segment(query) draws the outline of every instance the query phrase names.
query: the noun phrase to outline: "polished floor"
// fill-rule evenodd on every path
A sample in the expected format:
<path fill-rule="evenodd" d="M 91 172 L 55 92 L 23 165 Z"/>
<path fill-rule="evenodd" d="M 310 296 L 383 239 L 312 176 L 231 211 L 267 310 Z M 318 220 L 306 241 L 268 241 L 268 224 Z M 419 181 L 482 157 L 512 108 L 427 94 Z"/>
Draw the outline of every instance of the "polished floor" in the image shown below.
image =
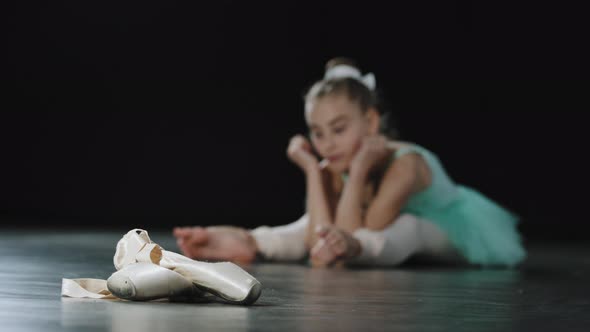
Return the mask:
<path fill-rule="evenodd" d="M 519 270 L 486 270 L 410 263 L 394 269 L 359 270 L 331 270 L 311 269 L 302 265 L 258 264 L 245 268 L 263 283 L 263 293 L 256 304 L 250 307 L 230 305 L 216 302 L 202 303 L 136 302 L 60 298 L 61 279 L 86 277 L 107 279 L 114 270 L 112 259 L 116 243 L 124 232 L 4 230 L 0 228 L 0 331 L 112 331 L 116 332 L 189 331 L 403 331 L 588 331 L 590 324 L 590 243 L 528 243 L 529 259 Z M 169 250 L 176 250 L 173 239 L 168 232 L 150 232 L 151 238 Z"/>

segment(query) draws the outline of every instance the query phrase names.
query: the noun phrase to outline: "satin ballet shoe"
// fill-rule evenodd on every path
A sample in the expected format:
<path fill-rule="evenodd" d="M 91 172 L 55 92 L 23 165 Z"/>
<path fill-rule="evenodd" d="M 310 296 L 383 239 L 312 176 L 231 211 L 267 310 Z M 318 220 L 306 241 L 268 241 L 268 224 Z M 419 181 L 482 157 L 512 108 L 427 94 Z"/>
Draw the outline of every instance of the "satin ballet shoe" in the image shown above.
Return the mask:
<path fill-rule="evenodd" d="M 204 293 L 200 290 L 189 280 L 178 273 L 154 264 L 148 263 L 135 263 L 126 266 L 120 270 L 112 274 L 107 281 L 107 289 L 114 295 L 119 298 L 136 301 L 146 301 L 165 298 L 186 298 L 201 297 Z"/>
<path fill-rule="evenodd" d="M 127 266 L 139 262 L 151 263 L 178 273 L 190 281 L 197 287 L 215 295 L 231 303 L 238 304 L 253 304 L 261 294 L 262 287 L 259 281 L 236 264 L 229 262 L 216 263 L 197 261 L 176 253 L 165 250 L 151 240 L 145 230 L 135 229 L 130 231 L 119 241 L 114 259 L 114 264 L 117 269 L 123 269 Z"/>
<path fill-rule="evenodd" d="M 120 270 L 129 264 L 133 264 L 138 262 L 137 254 L 144 249 L 146 245 L 154 244 L 150 238 L 147 231 L 140 229 L 133 229 L 127 233 L 118 241 L 115 254 L 113 258 L 113 262 L 116 269 Z M 140 261 L 145 258 L 140 258 L 139 261 Z"/>
<path fill-rule="evenodd" d="M 252 304 L 260 297 L 262 288 L 261 283 L 252 276 L 237 265 L 230 262 L 225 262 L 213 263 L 207 262 L 193 261 L 190 263 L 176 263 L 172 269 L 173 270 L 190 279 L 198 288 L 211 293 L 231 303 L 238 304 Z M 178 254 L 167 252 L 167 254 L 179 255 Z"/>

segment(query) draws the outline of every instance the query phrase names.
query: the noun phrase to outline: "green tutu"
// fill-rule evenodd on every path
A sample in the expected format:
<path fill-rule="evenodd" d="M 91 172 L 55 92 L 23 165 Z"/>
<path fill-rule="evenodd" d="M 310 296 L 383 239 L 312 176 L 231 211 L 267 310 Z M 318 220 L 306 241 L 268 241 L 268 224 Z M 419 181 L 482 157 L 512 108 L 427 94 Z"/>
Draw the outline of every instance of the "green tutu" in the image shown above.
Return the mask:
<path fill-rule="evenodd" d="M 403 212 L 414 214 L 436 224 L 447 233 L 451 242 L 470 263 L 486 266 L 500 265 L 505 266 L 514 266 L 523 261 L 527 255 L 521 244 L 521 239 L 517 229 L 518 217 L 474 189 L 454 183 L 447 174 L 437 157 L 429 151 L 414 144 L 397 150 L 393 155 L 392 159 L 408 153 L 419 153 L 426 161 L 431 171 L 432 181 L 428 188 L 411 196 L 404 208 Z"/>

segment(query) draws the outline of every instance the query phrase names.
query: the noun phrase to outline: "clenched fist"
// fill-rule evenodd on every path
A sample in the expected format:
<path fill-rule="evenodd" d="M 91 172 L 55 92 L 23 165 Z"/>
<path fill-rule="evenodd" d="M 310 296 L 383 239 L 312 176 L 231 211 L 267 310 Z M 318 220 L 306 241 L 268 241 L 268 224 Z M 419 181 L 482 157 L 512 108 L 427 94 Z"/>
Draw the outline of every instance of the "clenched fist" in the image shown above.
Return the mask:
<path fill-rule="evenodd" d="M 388 145 L 388 141 L 386 137 L 382 135 L 373 135 L 371 136 L 365 137 L 360 147 L 351 163 L 351 171 L 363 175 L 368 174 L 375 166 L 392 152 Z"/>
<path fill-rule="evenodd" d="M 311 145 L 309 141 L 302 135 L 298 134 L 291 138 L 287 150 L 287 155 L 291 161 L 300 167 L 306 173 L 315 168 L 319 168 L 319 163 L 317 158 L 313 154 Z"/>

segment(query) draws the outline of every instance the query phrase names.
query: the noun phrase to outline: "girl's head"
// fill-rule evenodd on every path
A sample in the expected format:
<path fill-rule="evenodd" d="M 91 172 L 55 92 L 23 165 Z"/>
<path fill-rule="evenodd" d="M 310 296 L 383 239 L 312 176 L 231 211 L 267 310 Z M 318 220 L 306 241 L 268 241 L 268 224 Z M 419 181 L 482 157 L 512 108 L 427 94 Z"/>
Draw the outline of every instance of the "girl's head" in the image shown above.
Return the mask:
<path fill-rule="evenodd" d="M 315 150 L 321 157 L 329 160 L 329 168 L 337 172 L 343 172 L 347 171 L 354 156 L 358 150 L 364 137 L 377 134 L 383 129 L 377 106 L 377 98 L 374 89 L 374 80 L 371 85 L 370 77 L 363 79 L 360 75 L 360 71 L 352 60 L 344 58 L 336 58 L 329 61 L 326 65 L 326 74 L 324 79 L 315 83 L 304 96 L 305 106 L 305 118 L 310 132 L 311 142 Z"/>

